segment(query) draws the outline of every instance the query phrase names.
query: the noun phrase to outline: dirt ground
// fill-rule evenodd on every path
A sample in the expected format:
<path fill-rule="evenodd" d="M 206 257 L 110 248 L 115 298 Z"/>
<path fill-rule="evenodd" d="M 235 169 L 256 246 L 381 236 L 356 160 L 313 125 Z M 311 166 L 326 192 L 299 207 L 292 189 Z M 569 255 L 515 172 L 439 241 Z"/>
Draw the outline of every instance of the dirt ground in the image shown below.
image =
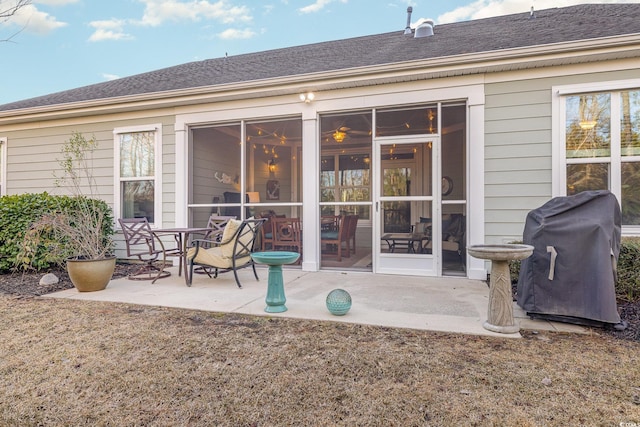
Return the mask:
<path fill-rule="evenodd" d="M 338 323 L 239 315 L 113 303 L 37 298 L 42 294 L 71 286 L 63 274 L 61 284 L 45 289 L 26 276 L 2 276 L 0 283 L 0 420 L 2 426 L 109 426 L 132 425 L 157 426 L 273 426 L 288 425 L 437 426 L 461 425 L 482 426 L 640 425 L 640 341 L 600 330 L 584 335 L 543 332 L 523 332 L 523 339 L 493 338 Z M 117 274 L 124 275 L 129 267 L 119 265 Z"/>

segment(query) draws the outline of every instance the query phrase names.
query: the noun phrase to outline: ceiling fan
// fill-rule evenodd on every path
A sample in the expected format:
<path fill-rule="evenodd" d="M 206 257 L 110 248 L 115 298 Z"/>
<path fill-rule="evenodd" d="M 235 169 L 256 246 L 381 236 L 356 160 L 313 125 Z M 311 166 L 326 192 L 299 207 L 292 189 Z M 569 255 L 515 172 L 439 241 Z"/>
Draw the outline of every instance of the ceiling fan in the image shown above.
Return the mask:
<path fill-rule="evenodd" d="M 345 139 L 354 137 L 363 136 L 371 136 L 371 130 L 361 130 L 353 129 L 345 125 L 341 125 L 331 130 L 326 131 L 322 134 L 324 138 L 331 138 L 338 143 L 342 143 Z"/>

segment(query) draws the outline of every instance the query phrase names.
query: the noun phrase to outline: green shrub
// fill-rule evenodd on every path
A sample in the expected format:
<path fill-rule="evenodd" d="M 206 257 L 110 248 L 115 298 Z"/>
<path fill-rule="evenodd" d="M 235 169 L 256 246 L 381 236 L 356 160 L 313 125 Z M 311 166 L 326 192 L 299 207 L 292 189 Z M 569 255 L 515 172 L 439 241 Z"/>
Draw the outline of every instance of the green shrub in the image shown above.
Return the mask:
<path fill-rule="evenodd" d="M 44 212 L 50 211 L 54 208 L 52 204 L 53 200 L 46 192 L 41 194 L 26 194 L 0 197 L 0 271 L 6 272 L 14 267 L 17 255 L 20 249 L 20 244 L 26 231 L 40 216 Z"/>
<path fill-rule="evenodd" d="M 640 237 L 623 237 L 617 266 L 618 280 L 616 291 L 618 298 L 632 302 L 640 299 Z"/>
<path fill-rule="evenodd" d="M 520 260 L 513 260 L 509 261 L 509 266 L 511 282 L 513 283 L 517 283 L 519 279 L 519 277 L 521 262 Z"/>
<path fill-rule="evenodd" d="M 510 276 L 512 284 L 514 284 L 518 282 L 521 262 L 520 260 L 510 260 L 509 263 Z M 508 243 L 512 244 L 523 244 L 523 242 L 521 241 L 513 241 Z"/>
<path fill-rule="evenodd" d="M 0 272 L 6 272 L 17 266 L 24 269 L 31 268 L 39 270 L 48 268 L 53 265 L 64 263 L 64 258 L 60 253 L 64 252 L 65 240 L 56 239 L 51 235 L 40 240 L 35 248 L 29 248 L 30 255 L 26 255 L 25 251 L 21 251 L 22 244 L 26 233 L 30 227 L 45 215 L 60 212 L 77 212 L 81 202 L 77 197 L 50 195 L 46 193 L 16 195 L 0 197 Z M 113 235 L 113 217 L 111 209 L 104 201 L 99 200 L 91 204 L 101 210 L 106 219 L 103 224 L 102 232 L 106 240 Z M 52 246 L 63 249 L 63 251 L 51 251 Z"/>
<path fill-rule="evenodd" d="M 616 286 L 616 295 L 618 299 L 634 302 L 640 299 L 640 237 L 623 237 L 621 243 L 620 252 L 617 265 L 617 272 L 618 278 Z M 517 283 L 519 276 L 521 261 L 510 261 L 509 265 L 512 283 Z"/>

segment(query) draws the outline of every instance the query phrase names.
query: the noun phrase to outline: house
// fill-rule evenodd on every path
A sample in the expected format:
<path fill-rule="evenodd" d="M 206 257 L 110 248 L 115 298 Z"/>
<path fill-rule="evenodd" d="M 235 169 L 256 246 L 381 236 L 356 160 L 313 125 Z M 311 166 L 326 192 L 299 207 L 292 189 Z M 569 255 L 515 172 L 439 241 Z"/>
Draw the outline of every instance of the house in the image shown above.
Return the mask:
<path fill-rule="evenodd" d="M 521 238 L 526 214 L 552 197 L 592 189 L 610 188 L 622 205 L 624 234 L 640 233 L 640 19 L 640 4 L 593 4 L 543 10 L 435 26 L 427 21 L 414 31 L 395 32 L 194 62 L 0 106 L 1 194 L 53 191 L 54 158 L 73 131 L 95 136 L 100 144 L 94 166 L 101 192 L 118 217 L 145 216 L 156 226 L 203 226 L 211 213 L 243 217 L 268 211 L 302 219 L 303 270 L 313 271 L 326 268 L 361 269 L 377 273 L 486 278 L 485 262 L 468 256 L 465 249 L 469 244 L 510 242 Z M 322 231 L 340 214 L 359 215 L 349 253 L 337 260 L 334 244 L 323 244 Z"/>

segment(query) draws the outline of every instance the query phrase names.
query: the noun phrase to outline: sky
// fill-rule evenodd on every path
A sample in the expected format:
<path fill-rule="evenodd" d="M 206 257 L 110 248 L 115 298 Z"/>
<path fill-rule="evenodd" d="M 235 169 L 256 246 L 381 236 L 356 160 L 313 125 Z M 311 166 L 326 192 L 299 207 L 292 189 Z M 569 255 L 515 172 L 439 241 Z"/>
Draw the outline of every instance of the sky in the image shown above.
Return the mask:
<path fill-rule="evenodd" d="M 528 12 L 532 6 L 537 10 L 587 3 L 640 3 L 640 0 L 596 0 L 586 1 L 564 0 L 401 0 L 32 0 L 30 4 L 8 19 L 0 19 L 0 56 L 2 63 L 0 74 L 0 105 L 12 102 L 194 61 L 347 38 L 404 30 L 407 20 L 407 6 L 413 7 L 411 22 L 414 26 L 421 19 L 432 19 L 436 25 L 506 14 Z M 19 0 L 0 0 L 0 15 L 13 4 Z"/>

